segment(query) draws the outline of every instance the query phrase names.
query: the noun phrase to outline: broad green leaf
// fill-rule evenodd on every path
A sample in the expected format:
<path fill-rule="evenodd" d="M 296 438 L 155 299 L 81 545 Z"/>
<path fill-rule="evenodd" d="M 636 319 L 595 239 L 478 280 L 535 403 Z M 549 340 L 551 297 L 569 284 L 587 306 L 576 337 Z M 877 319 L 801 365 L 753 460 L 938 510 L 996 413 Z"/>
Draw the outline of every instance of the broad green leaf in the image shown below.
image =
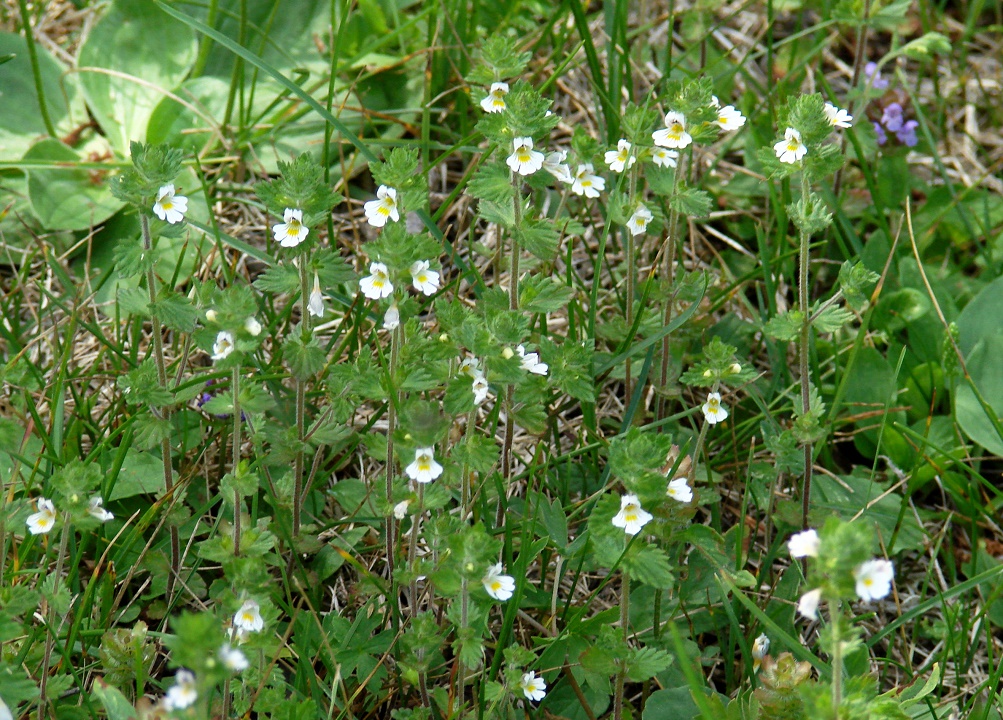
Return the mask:
<path fill-rule="evenodd" d="M 105 683 L 101 678 L 97 678 L 94 682 L 92 687 L 94 695 L 99 699 L 107 714 L 108 720 L 132 720 L 138 716 L 136 710 L 119 690 Z"/>
<path fill-rule="evenodd" d="M 966 366 L 973 382 L 997 419 L 1003 416 L 1003 335 L 993 335 L 984 338 L 976 344 L 966 361 Z M 957 423 L 968 437 L 995 455 L 1003 455 L 1003 440 L 971 387 L 962 381 L 957 387 L 955 397 L 955 407 Z"/>
<path fill-rule="evenodd" d="M 126 456 L 107 500 L 118 500 L 144 494 L 158 496 L 166 489 L 163 464 L 159 454 L 130 449 Z"/>
<path fill-rule="evenodd" d="M 218 138 L 219 126 L 224 115 L 229 89 L 229 83 L 215 77 L 202 77 L 187 80 L 170 96 L 163 97 L 153 110 L 146 129 L 146 142 L 151 143 L 165 143 L 197 153 Z"/>
<path fill-rule="evenodd" d="M 699 709 L 692 697 L 688 686 L 683 686 L 670 689 L 656 691 L 649 696 L 641 716 L 641 720 L 689 720 L 699 714 Z"/>

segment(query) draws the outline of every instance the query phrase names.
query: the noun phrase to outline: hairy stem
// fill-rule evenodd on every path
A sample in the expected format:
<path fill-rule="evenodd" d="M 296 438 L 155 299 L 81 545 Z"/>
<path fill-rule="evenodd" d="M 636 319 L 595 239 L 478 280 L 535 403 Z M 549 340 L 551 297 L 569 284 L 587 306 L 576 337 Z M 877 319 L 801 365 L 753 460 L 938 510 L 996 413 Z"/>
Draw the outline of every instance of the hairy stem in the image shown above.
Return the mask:
<path fill-rule="evenodd" d="M 832 629 L 832 705 L 834 718 L 839 718 L 839 709 L 842 697 L 842 681 L 843 665 L 841 631 L 842 615 L 838 603 L 830 600 L 829 604 L 830 616 L 830 621 Z"/>
<path fill-rule="evenodd" d="M 391 333 L 391 345 L 389 363 L 389 377 L 390 395 L 388 403 L 387 459 L 385 492 L 388 508 L 393 506 L 393 486 L 395 477 L 396 463 L 394 456 L 394 434 L 396 429 L 398 397 L 396 389 L 396 372 L 403 335 L 403 328 L 399 324 Z M 394 516 L 391 510 L 385 522 L 387 558 L 387 572 L 392 594 L 390 608 L 392 629 L 396 633 L 399 627 L 400 619 L 399 599 L 395 576 L 395 547 L 396 525 Z"/>
<path fill-rule="evenodd" d="M 233 527 L 234 539 L 234 556 L 239 558 L 240 552 L 241 526 L 241 510 L 242 504 L 238 484 L 238 479 L 241 451 L 241 438 L 242 422 L 239 396 L 240 368 L 237 364 L 233 369 L 232 375 L 233 415 L 233 433 L 232 441 L 233 449 L 232 472 L 235 484 L 233 501 L 234 505 Z"/>
<path fill-rule="evenodd" d="M 408 569 L 410 577 L 410 586 L 409 599 L 411 610 L 411 617 L 414 618 L 418 613 L 417 607 L 418 601 L 416 568 L 419 525 L 424 513 L 424 483 L 418 483 L 417 492 L 418 499 L 416 511 L 412 516 L 412 524 L 409 541 L 408 558 Z"/>
<path fill-rule="evenodd" d="M 635 237 L 632 231 L 628 228 L 625 233 L 626 237 L 626 263 L 627 267 L 626 288 L 626 311 L 625 316 L 627 328 L 632 328 L 634 320 L 634 302 L 636 291 L 636 250 Z M 632 367 L 631 358 L 627 357 L 625 364 L 625 403 L 629 406 L 632 396 Z M 633 209 L 636 205 L 637 170 L 632 168 L 630 174 L 629 194 L 628 207 Z"/>
<path fill-rule="evenodd" d="M 630 581 L 628 572 L 623 571 L 621 581 L 620 623 L 625 647 L 629 636 L 629 599 Z M 626 662 L 624 661 L 617 673 L 614 700 L 614 720 L 622 720 L 623 714 L 624 691 L 626 672 Z"/>
<path fill-rule="evenodd" d="M 55 610 L 50 604 L 48 608 L 47 629 L 40 683 L 40 695 L 38 707 L 38 720 L 43 720 L 46 713 L 46 688 L 54 640 L 53 635 L 56 631 L 56 626 L 57 619 Z M 52 593 L 54 598 L 57 595 L 65 558 L 67 551 L 70 530 L 69 513 L 63 515 L 63 525 L 60 536 L 60 542 L 57 554 Z"/>
<path fill-rule="evenodd" d="M 673 206 L 670 210 L 667 228 L 667 248 L 665 254 L 663 274 L 666 279 L 669 290 L 669 297 L 664 301 L 662 326 L 668 326 L 671 321 L 674 297 L 676 251 L 678 243 L 677 232 L 679 220 L 679 211 Z M 668 334 L 661 341 L 661 363 L 659 377 L 659 386 L 662 392 L 659 404 L 660 410 L 658 414 L 659 420 L 667 416 L 667 399 L 665 394 L 668 384 L 670 353 L 670 340 Z M 674 182 L 675 186 L 674 193 L 679 191 L 682 168 L 677 166 L 675 170 Z M 682 163 L 682 157 L 678 160 Z"/>
<path fill-rule="evenodd" d="M 809 303 L 809 291 L 810 235 L 802 229 L 800 233 L 798 293 L 799 297 L 799 310 L 803 313 L 799 341 L 799 368 L 801 392 L 802 414 L 808 414 L 810 399 L 810 380 L 809 357 L 811 322 Z M 812 478 L 813 450 L 812 444 L 809 440 L 804 446 L 804 461 L 805 465 L 802 489 L 802 524 L 804 529 L 808 529 L 808 518 Z M 806 214 L 811 211 L 808 207 L 810 191 L 807 175 L 802 170 L 801 187 Z"/>
<path fill-rule="evenodd" d="M 294 467 L 293 515 L 292 532 L 294 537 L 298 537 L 301 527 L 302 515 L 304 462 L 305 462 L 303 447 L 306 439 L 305 408 L 305 395 L 306 385 L 305 381 L 297 379 L 296 384 L 296 422 L 298 445 Z M 305 257 L 299 257 L 299 271 L 301 291 L 301 330 L 304 341 L 308 341 L 311 333 L 308 306 L 310 290 L 307 263 Z"/>

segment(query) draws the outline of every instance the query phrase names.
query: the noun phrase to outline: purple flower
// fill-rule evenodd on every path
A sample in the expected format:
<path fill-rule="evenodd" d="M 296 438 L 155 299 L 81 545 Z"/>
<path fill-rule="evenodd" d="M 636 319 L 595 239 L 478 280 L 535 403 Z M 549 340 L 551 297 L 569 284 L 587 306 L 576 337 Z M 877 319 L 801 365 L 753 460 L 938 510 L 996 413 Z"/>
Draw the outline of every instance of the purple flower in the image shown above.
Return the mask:
<path fill-rule="evenodd" d="M 904 123 L 896 133 L 896 137 L 900 142 L 908 147 L 913 147 L 918 144 L 918 139 L 915 131 L 918 126 L 917 120 L 909 120 Z"/>
<path fill-rule="evenodd" d="M 876 122 L 872 122 L 876 136 L 877 145 L 882 146 L 887 142 L 887 135 L 884 129 L 880 123 Z"/>
<path fill-rule="evenodd" d="M 864 73 L 870 80 L 871 87 L 878 90 L 883 90 L 888 88 L 889 82 L 881 77 L 881 75 L 877 65 L 875 62 L 867 62 L 864 68 Z"/>
<path fill-rule="evenodd" d="M 897 132 L 903 127 L 903 109 L 899 103 L 892 103 L 886 107 L 882 116 L 881 122 L 889 132 Z"/>

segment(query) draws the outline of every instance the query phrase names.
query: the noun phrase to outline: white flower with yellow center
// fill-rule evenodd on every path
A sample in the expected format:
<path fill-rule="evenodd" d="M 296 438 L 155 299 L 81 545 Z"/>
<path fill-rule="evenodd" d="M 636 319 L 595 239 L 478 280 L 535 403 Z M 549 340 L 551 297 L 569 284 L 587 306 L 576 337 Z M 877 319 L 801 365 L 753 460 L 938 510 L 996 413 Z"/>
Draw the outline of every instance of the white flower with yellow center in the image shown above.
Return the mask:
<path fill-rule="evenodd" d="M 89 500 L 87 512 L 93 517 L 101 522 L 106 522 L 114 519 L 114 515 L 103 507 L 103 498 L 100 496 L 94 496 Z"/>
<path fill-rule="evenodd" d="M 610 150 L 605 153 L 605 161 L 613 172 L 622 173 L 625 169 L 629 169 L 636 162 L 636 158 L 631 153 L 631 143 L 625 139 L 620 139 L 616 150 Z"/>
<path fill-rule="evenodd" d="M 498 563 L 490 566 L 482 581 L 485 591 L 493 598 L 500 601 L 505 601 L 511 598 L 514 593 L 515 587 L 515 579 L 511 576 L 506 575 L 502 573 L 503 568 L 502 563 Z"/>
<path fill-rule="evenodd" d="M 443 473 L 443 468 L 434 458 L 434 447 L 416 448 L 414 461 L 405 468 L 405 474 L 412 479 L 419 483 L 427 483 L 439 477 Z"/>
<path fill-rule="evenodd" d="M 241 630 L 248 632 L 260 632 L 264 626 L 264 622 L 260 612 L 260 607 L 258 603 L 251 599 L 247 599 L 241 606 L 235 614 L 233 620 L 233 626 Z"/>
<path fill-rule="evenodd" d="M 560 181 L 569 184 L 574 183 L 574 178 L 571 173 L 570 167 L 565 161 L 567 157 L 567 150 L 561 150 L 548 153 L 544 160 L 543 169 Z"/>
<path fill-rule="evenodd" d="M 426 295 L 432 295 L 439 289 L 440 274 L 429 269 L 430 265 L 429 261 L 416 261 L 411 265 L 410 270 L 414 289 Z"/>
<path fill-rule="evenodd" d="M 673 149 L 682 149 L 688 146 L 692 141 L 692 137 L 686 130 L 686 119 L 682 113 L 671 111 L 664 116 L 665 128 L 656 131 L 651 135 L 655 145 Z"/>
<path fill-rule="evenodd" d="M 675 168 L 677 165 L 677 161 L 679 154 L 677 151 L 656 147 L 652 149 L 652 160 L 656 166 L 663 167 L 670 167 Z"/>
<path fill-rule="evenodd" d="M 726 132 L 739 129 L 746 123 L 746 117 L 732 105 L 727 105 L 717 110 L 717 117 L 714 122 L 721 128 L 721 130 Z"/>
<path fill-rule="evenodd" d="M 512 172 L 525 176 L 532 174 L 541 169 L 544 163 L 544 153 L 533 150 L 533 141 L 531 137 L 518 137 L 513 140 L 513 151 L 506 161 Z"/>
<path fill-rule="evenodd" d="M 832 126 L 845 129 L 851 127 L 853 118 L 846 110 L 838 108 L 834 104 L 826 102 L 823 109 L 827 119 Z"/>
<path fill-rule="evenodd" d="M 397 204 L 397 189 L 384 185 L 380 185 L 377 191 L 377 199 L 365 203 L 364 210 L 368 221 L 372 226 L 383 228 L 390 219 L 395 222 L 399 221 L 399 214 Z"/>
<path fill-rule="evenodd" d="M 479 373 L 473 377 L 472 385 L 472 389 L 474 396 L 475 405 L 480 405 L 486 400 L 489 390 L 489 385 L 483 373 Z"/>
<path fill-rule="evenodd" d="M 168 691 L 164 698 L 164 706 L 168 711 L 181 710 L 189 707 L 197 701 L 198 696 L 195 677 L 189 670 L 179 670 L 175 676 L 175 683 Z"/>
<path fill-rule="evenodd" d="M 483 110 L 488 113 L 498 113 L 506 110 L 506 104 L 504 98 L 509 92 L 509 84 L 502 82 L 496 82 L 491 85 L 487 96 L 479 102 Z"/>
<path fill-rule="evenodd" d="M 635 236 L 645 233 L 648 225 L 653 218 L 652 214 L 643 204 L 639 204 L 627 222 L 627 227 L 631 234 Z"/>
<path fill-rule="evenodd" d="M 28 516 L 26 523 L 30 533 L 33 535 L 45 534 L 53 529 L 56 519 L 56 512 L 53 504 L 51 500 L 42 497 L 37 500 L 38 511 Z"/>
<path fill-rule="evenodd" d="M 303 214 L 302 209 L 285 208 L 283 218 L 284 222 L 273 225 L 272 229 L 274 238 L 282 247 L 291 248 L 296 246 L 305 240 L 309 233 L 309 229 L 302 224 Z"/>
<path fill-rule="evenodd" d="M 234 336 L 228 331 L 222 330 L 217 335 L 213 348 L 213 353 L 211 357 L 214 361 L 222 360 L 229 356 L 234 351 Z"/>
<path fill-rule="evenodd" d="M 626 494 L 621 497 L 621 508 L 619 512 L 612 520 L 613 526 L 624 529 L 625 533 L 632 536 L 637 534 L 645 524 L 652 520 L 653 516 L 642 508 L 636 495 Z"/>
<path fill-rule="evenodd" d="M 527 353 L 523 345 L 518 345 L 516 349 L 518 355 L 521 359 L 520 364 L 521 368 L 531 373 L 546 376 L 548 373 L 549 368 L 548 364 L 541 362 L 537 352 Z"/>
<path fill-rule="evenodd" d="M 792 164 L 801 160 L 807 153 L 807 148 L 802 142 L 800 132 L 793 128 L 788 127 L 785 131 L 785 139 L 775 144 L 774 148 L 780 162 Z"/>
<path fill-rule="evenodd" d="M 573 179 L 571 191 L 578 195 L 583 195 L 589 198 L 598 198 L 600 194 L 605 188 L 605 180 L 594 173 L 594 169 L 592 163 L 585 163 L 579 165 Z"/>
<path fill-rule="evenodd" d="M 729 415 L 728 411 L 721 403 L 721 398 L 720 393 L 709 393 L 707 399 L 702 408 L 706 421 L 710 424 L 716 424 L 725 420 Z"/>
<path fill-rule="evenodd" d="M 375 300 L 390 296 L 393 292 L 393 285 L 389 278 L 387 266 L 384 263 L 374 262 L 370 264 L 370 275 L 360 280 L 360 287 L 365 297 Z"/>
<path fill-rule="evenodd" d="M 882 599 L 890 593 L 892 581 L 894 577 L 894 567 L 892 562 L 882 559 L 873 559 L 863 563 L 854 570 L 856 592 L 861 599 L 866 601 Z"/>
<path fill-rule="evenodd" d="M 761 664 L 763 659 L 768 653 L 770 646 L 770 641 L 768 636 L 764 633 L 759 635 L 755 640 L 752 647 L 752 655 L 754 662 L 754 669 L 757 671 Z"/>
<path fill-rule="evenodd" d="M 818 620 L 817 610 L 821 599 L 822 589 L 817 588 L 802 595 L 798 603 L 797 610 L 800 615 L 810 620 Z"/>
<path fill-rule="evenodd" d="M 475 357 L 469 356 L 462 359 L 458 368 L 458 373 L 462 375 L 466 375 L 473 378 L 474 377 L 481 373 L 479 360 Z"/>
<path fill-rule="evenodd" d="M 241 672 L 249 667 L 249 663 L 245 655 L 241 650 L 231 647 L 228 643 L 224 643 L 221 647 L 218 654 L 220 659 L 225 668 L 232 672 Z"/>
<path fill-rule="evenodd" d="M 309 297 L 307 308 L 310 315 L 317 317 L 323 317 L 325 311 L 324 296 L 321 289 L 319 279 L 319 275 L 315 272 L 313 287 Z"/>
<path fill-rule="evenodd" d="M 153 207 L 153 212 L 158 218 L 171 224 L 180 223 L 184 218 L 184 214 L 187 210 L 188 198 L 175 194 L 175 187 L 172 182 L 159 188 L 155 203 Z"/>
<path fill-rule="evenodd" d="M 668 485 L 666 494 L 675 500 L 682 503 L 688 503 L 692 501 L 693 497 L 693 493 L 687 482 L 686 478 L 680 477 L 671 481 Z"/>
<path fill-rule="evenodd" d="M 792 535 L 788 542 L 788 548 L 791 556 L 795 558 L 810 557 L 817 557 L 820 547 L 820 539 L 816 530 L 809 529 Z"/>
<path fill-rule="evenodd" d="M 524 674 L 521 679 L 519 684 L 520 688 L 527 699 L 538 702 L 546 696 L 546 684 L 543 678 L 537 675 L 533 670 Z"/>

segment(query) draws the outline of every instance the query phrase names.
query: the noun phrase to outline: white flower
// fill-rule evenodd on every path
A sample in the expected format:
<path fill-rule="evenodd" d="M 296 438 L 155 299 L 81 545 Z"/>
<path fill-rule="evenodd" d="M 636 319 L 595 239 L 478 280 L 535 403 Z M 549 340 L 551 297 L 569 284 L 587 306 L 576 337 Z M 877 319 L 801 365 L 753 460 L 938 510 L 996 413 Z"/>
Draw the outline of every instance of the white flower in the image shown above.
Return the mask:
<path fill-rule="evenodd" d="M 542 677 L 538 677 L 533 670 L 524 674 L 519 684 L 520 688 L 527 699 L 535 701 L 540 701 L 546 696 L 546 683 Z"/>
<path fill-rule="evenodd" d="M 544 159 L 543 153 L 533 150 L 533 141 L 531 137 L 518 137 L 513 140 L 513 153 L 507 158 L 507 164 L 513 172 L 526 176 L 534 173 L 543 167 Z"/>
<path fill-rule="evenodd" d="M 792 164 L 801 160 L 807 154 L 807 147 L 802 143 L 800 132 L 793 128 L 788 127 L 785 131 L 785 140 L 779 142 L 775 144 L 774 148 L 778 158 L 781 162 Z"/>
<path fill-rule="evenodd" d="M 664 116 L 665 128 L 652 133 L 653 144 L 663 147 L 677 149 L 682 149 L 688 146 L 692 141 L 692 137 L 686 130 L 686 120 L 682 113 L 671 111 Z"/>
<path fill-rule="evenodd" d="M 211 308 L 205 311 L 206 321 L 212 323 L 216 322 L 218 315 L 216 310 Z"/>
<path fill-rule="evenodd" d="M 377 200 L 365 202 L 364 209 L 368 221 L 372 226 L 379 227 L 385 226 L 388 220 L 399 221 L 399 215 L 397 204 L 397 190 L 381 184 L 377 192 Z"/>
<path fill-rule="evenodd" d="M 594 173 L 594 169 L 591 163 L 579 164 L 573 179 L 571 191 L 578 195 L 583 195 L 589 198 L 598 198 L 600 194 L 605 188 L 605 180 Z"/>
<path fill-rule="evenodd" d="M 400 320 L 400 315 L 398 307 L 394 302 L 385 313 L 383 321 L 383 328 L 387 330 L 394 330 L 399 326 Z"/>
<path fill-rule="evenodd" d="M 232 626 L 226 630 L 226 635 L 229 641 L 234 642 L 238 644 L 242 644 L 246 642 L 250 634 L 246 629 L 234 626 Z"/>
<path fill-rule="evenodd" d="M 410 504 L 410 500 L 403 500 L 395 505 L 392 512 L 395 519 L 402 520 L 406 517 L 407 511 Z"/>
<path fill-rule="evenodd" d="M 569 165 L 565 163 L 567 156 L 567 150 L 562 150 L 549 153 L 544 158 L 543 169 L 555 177 L 560 181 L 569 184 L 573 183 L 574 179 L 571 173 Z"/>
<path fill-rule="evenodd" d="M 37 502 L 38 511 L 28 516 L 26 522 L 30 533 L 35 535 L 48 533 L 54 526 L 56 519 L 56 512 L 52 501 L 42 497 Z"/>
<path fill-rule="evenodd" d="M 820 546 L 820 539 L 816 530 L 810 529 L 792 535 L 788 542 L 788 548 L 791 556 L 795 558 L 810 557 L 817 557 Z"/>
<path fill-rule="evenodd" d="M 515 589 L 515 579 L 511 576 L 506 575 L 502 573 L 503 567 L 501 562 L 491 566 L 482 580 L 483 585 L 487 593 L 496 600 L 505 601 L 512 597 Z"/>
<path fill-rule="evenodd" d="M 256 338 L 262 331 L 262 326 L 258 320 L 255 317 L 251 316 L 246 319 L 244 325 L 247 332 Z"/>
<path fill-rule="evenodd" d="M 247 599 L 243 603 L 234 616 L 233 621 L 233 626 L 241 630 L 248 632 L 258 632 L 262 630 L 264 626 L 264 622 L 260 612 L 259 604 L 251 599 Z"/>
<path fill-rule="evenodd" d="M 221 647 L 218 654 L 221 662 L 226 668 L 232 672 L 241 672 L 249 667 L 249 663 L 245 655 L 241 650 L 231 647 L 228 643 L 224 643 Z"/>
<path fill-rule="evenodd" d="M 313 287 L 309 297 L 307 308 L 310 315 L 317 317 L 323 317 L 325 309 L 324 296 L 321 290 L 319 279 L 319 275 L 315 272 Z"/>
<path fill-rule="evenodd" d="M 427 261 L 415 261 L 410 268 L 414 289 L 428 295 L 433 295 L 439 287 L 440 274 L 429 269 L 430 263 Z"/>
<path fill-rule="evenodd" d="M 7 705 L 4 702 L 2 698 L 0 698 L 0 720 L 13 720 L 13 716 Z"/>
<path fill-rule="evenodd" d="M 652 149 L 652 160 L 656 166 L 665 167 L 676 167 L 679 153 L 676 151 L 657 147 Z"/>
<path fill-rule="evenodd" d="M 620 139 L 616 150 L 610 150 L 605 153 L 605 161 L 609 166 L 612 171 L 620 173 L 629 168 L 636 162 L 636 158 L 631 153 L 631 143 L 625 139 Z"/>
<path fill-rule="evenodd" d="M 719 393 L 709 393 L 706 401 L 702 408 L 706 421 L 711 424 L 715 424 L 728 418 L 729 413 L 725 407 L 721 405 L 721 397 Z"/>
<path fill-rule="evenodd" d="M 831 125 L 840 128 L 850 128 L 852 123 L 853 117 L 848 114 L 848 111 L 838 108 L 831 103 L 826 102 L 824 106 L 824 112 Z"/>
<path fill-rule="evenodd" d="M 692 489 L 687 484 L 686 478 L 681 477 L 673 480 L 668 484 L 667 491 L 667 495 L 677 501 L 683 503 L 688 503 L 692 501 L 693 497 Z"/>
<path fill-rule="evenodd" d="M 854 578 L 856 582 L 856 592 L 861 599 L 866 601 L 873 600 L 878 600 L 888 595 L 891 590 L 891 583 L 894 577 L 894 568 L 892 562 L 882 559 L 873 559 L 863 563 L 854 570 Z"/>
<path fill-rule="evenodd" d="M 412 479 L 420 483 L 427 483 L 439 477 L 443 473 L 443 468 L 434 458 L 434 447 L 416 448 L 414 461 L 405 468 L 405 474 Z"/>
<path fill-rule="evenodd" d="M 621 497 L 621 508 L 619 512 L 612 520 L 612 524 L 616 527 L 623 528 L 626 534 L 631 535 L 636 535 L 646 523 L 653 519 L 653 515 L 642 509 L 637 496 L 632 494 L 626 494 Z"/>
<path fill-rule="evenodd" d="M 653 218 L 652 214 L 643 204 L 639 204 L 627 222 L 627 227 L 631 234 L 635 236 L 645 233 L 648 225 Z"/>
<path fill-rule="evenodd" d="M 496 113 L 504 111 L 507 107 L 503 97 L 509 92 L 509 84 L 502 82 L 494 82 L 490 87 L 489 94 L 479 102 L 482 108 L 486 113 Z"/>
<path fill-rule="evenodd" d="M 550 367 L 545 363 L 541 362 L 538 353 L 526 353 L 525 349 L 523 345 L 518 345 L 516 349 L 521 360 L 520 364 L 521 368 L 531 373 L 546 376 Z"/>
<path fill-rule="evenodd" d="M 89 502 L 87 512 L 92 516 L 101 522 L 106 522 L 113 519 L 114 515 L 103 507 L 103 498 L 100 496 L 93 496 Z"/>
<path fill-rule="evenodd" d="M 273 225 L 272 229 L 274 238 L 283 247 L 290 248 L 295 247 L 305 240 L 310 230 L 302 224 L 303 213 L 302 209 L 285 208 L 283 218 L 284 222 Z"/>
<path fill-rule="evenodd" d="M 733 374 L 737 374 L 742 371 L 742 367 L 740 363 L 736 362 L 729 365 L 729 372 Z"/>
<path fill-rule="evenodd" d="M 176 195 L 174 184 L 170 183 L 159 188 L 155 203 L 153 206 L 153 211 L 160 220 L 164 220 L 170 224 L 175 224 L 181 222 L 184 218 L 184 214 L 187 210 L 188 197 Z"/>
<path fill-rule="evenodd" d="M 213 353 L 211 357 L 214 360 L 222 360 L 229 356 L 234 349 L 234 336 L 228 331 L 222 330 L 217 335 L 216 340 L 213 346 Z"/>
<path fill-rule="evenodd" d="M 752 656 L 757 663 L 762 660 L 769 651 L 770 643 L 769 637 L 764 633 L 758 636 L 755 640 L 752 647 Z"/>
<path fill-rule="evenodd" d="M 822 589 L 818 588 L 805 593 L 798 602 L 797 610 L 800 615 L 811 620 L 818 620 L 817 610 L 821 599 Z"/>
<path fill-rule="evenodd" d="M 370 266 L 370 275 L 360 280 L 360 287 L 365 297 L 375 300 L 390 296 L 393 291 L 393 286 L 389 278 L 388 270 L 385 264 L 377 262 L 373 262 Z"/>
<path fill-rule="evenodd" d="M 746 117 L 732 105 L 728 105 L 718 110 L 718 118 L 714 121 L 722 130 L 726 132 L 741 128 L 746 122 Z"/>
<path fill-rule="evenodd" d="M 458 368 L 458 373 L 464 375 L 475 377 L 481 373 L 479 360 L 475 357 L 469 356 L 462 359 Z"/>
<path fill-rule="evenodd" d="M 179 670 L 175 676 L 175 683 L 168 691 L 164 698 L 164 704 L 167 710 L 171 711 L 184 709 L 195 703 L 198 697 L 196 686 L 195 677 L 190 671 L 184 670 Z"/>
<path fill-rule="evenodd" d="M 472 390 L 474 394 L 474 401 L 476 405 L 482 404 L 487 398 L 489 390 L 489 385 L 483 373 L 479 373 L 474 376 L 472 383 Z"/>

